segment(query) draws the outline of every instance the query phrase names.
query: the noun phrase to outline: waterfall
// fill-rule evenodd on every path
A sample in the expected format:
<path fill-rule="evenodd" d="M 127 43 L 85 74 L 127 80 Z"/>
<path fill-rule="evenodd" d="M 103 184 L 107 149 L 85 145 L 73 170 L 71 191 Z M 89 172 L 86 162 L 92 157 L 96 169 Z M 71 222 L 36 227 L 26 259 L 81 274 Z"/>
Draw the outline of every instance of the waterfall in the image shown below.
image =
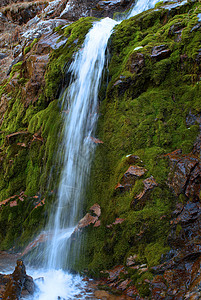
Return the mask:
<path fill-rule="evenodd" d="M 63 98 L 65 109 L 68 113 L 65 122 L 64 137 L 62 145 L 59 151 L 64 154 L 64 166 L 58 192 L 58 200 L 56 212 L 52 217 L 55 220 L 50 224 L 53 228 L 54 232 L 48 255 L 48 268 L 63 268 L 68 256 L 68 252 L 67 239 L 72 232 L 80 216 L 79 214 L 83 202 L 84 190 L 89 174 L 91 162 L 95 146 L 90 138 L 94 134 L 98 113 L 98 91 L 100 86 L 102 74 L 105 62 L 105 52 L 109 38 L 115 25 L 121 23 L 106 17 L 100 21 L 96 22 L 86 36 L 83 46 L 75 56 L 74 60 L 70 66 L 69 70 L 72 80 L 67 90 L 64 94 Z M 135 15 L 154 6 L 159 0 L 139 0 L 132 9 L 127 18 Z"/>
<path fill-rule="evenodd" d="M 53 268 L 62 268 L 66 260 L 67 250 L 65 240 L 61 235 L 65 236 L 65 231 L 68 237 L 70 232 L 72 233 L 73 229 L 80 217 L 79 213 L 83 199 L 84 191 L 89 173 L 91 158 L 93 154 L 95 146 L 91 139 L 94 133 L 98 114 L 98 92 L 101 81 L 102 72 L 105 62 L 105 53 L 109 37 L 116 22 L 108 17 L 98 22 L 96 22 L 86 36 L 83 48 L 78 51 L 69 69 L 71 73 L 72 80 L 63 98 L 65 109 L 68 113 L 65 121 L 64 130 L 64 137 L 62 147 L 58 150 L 64 153 L 64 166 L 58 192 L 58 202 L 53 224 L 54 234 L 49 248 L 48 261 L 48 267 Z"/>
<path fill-rule="evenodd" d="M 53 287 L 52 274 L 59 274 L 54 276 L 54 280 L 59 279 L 62 274 L 54 272 L 60 272 L 66 264 L 69 249 L 68 240 L 81 216 L 82 206 L 87 180 L 89 176 L 91 162 L 95 148 L 91 138 L 95 132 L 98 115 L 98 93 L 101 82 L 102 73 L 105 63 L 105 54 L 108 41 L 115 25 L 121 23 L 109 18 L 106 18 L 94 23 L 92 27 L 86 36 L 83 46 L 77 53 L 68 70 L 71 74 L 71 81 L 67 89 L 63 95 L 63 100 L 64 110 L 67 112 L 64 126 L 63 141 L 58 151 L 64 154 L 63 163 L 63 169 L 58 190 L 57 201 L 55 204 L 56 210 L 51 216 L 49 226 L 53 233 L 52 238 L 48 246 L 46 255 L 47 259 L 46 271 L 50 270 L 48 274 L 49 281 L 46 283 L 47 288 L 44 288 L 44 283 L 40 289 L 43 294 L 38 299 L 57 299 L 55 289 Z M 127 18 L 131 17 L 153 7 L 160 0 L 138 0 L 127 16 Z M 74 299 L 73 296 L 67 297 L 64 292 L 65 299 Z M 57 270 L 52 273 L 52 270 Z M 74 280 L 68 278 L 67 280 Z M 51 286 L 51 293 L 49 291 Z"/>

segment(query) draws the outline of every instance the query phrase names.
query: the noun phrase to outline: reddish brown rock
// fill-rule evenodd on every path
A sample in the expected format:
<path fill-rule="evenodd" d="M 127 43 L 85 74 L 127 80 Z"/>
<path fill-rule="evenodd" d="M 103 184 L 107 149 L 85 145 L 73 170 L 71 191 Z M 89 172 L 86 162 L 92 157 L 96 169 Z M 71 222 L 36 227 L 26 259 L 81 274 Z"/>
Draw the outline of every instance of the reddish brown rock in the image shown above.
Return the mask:
<path fill-rule="evenodd" d="M 112 282 L 118 279 L 118 277 L 120 274 L 121 273 L 125 273 L 125 269 L 123 265 L 118 265 L 120 266 L 117 266 L 114 268 L 110 270 L 105 271 L 105 273 L 108 273 L 108 282 Z"/>
<path fill-rule="evenodd" d="M 108 228 L 112 228 L 114 224 L 115 225 L 120 224 L 124 222 L 126 220 L 122 218 L 116 218 L 116 219 L 112 224 L 105 226 Z"/>
<path fill-rule="evenodd" d="M 45 85 L 45 81 L 44 76 L 47 64 L 49 60 L 49 56 L 50 55 L 47 54 L 43 55 L 30 55 L 28 59 L 24 62 L 22 67 L 25 71 L 25 77 L 30 78 L 29 80 L 22 91 L 22 97 L 24 100 L 25 106 L 27 106 L 31 103 L 33 103 L 37 101 L 39 92 L 44 85 Z"/>
<path fill-rule="evenodd" d="M 96 138 L 92 137 L 90 137 L 90 140 L 96 144 L 103 144 L 104 142 Z"/>
<path fill-rule="evenodd" d="M 126 265 L 127 266 L 129 267 L 135 265 L 136 263 L 137 255 L 132 255 L 134 256 L 130 256 L 127 258 Z"/>
<path fill-rule="evenodd" d="M 95 203 L 97 204 L 95 204 L 90 208 L 91 212 L 92 210 L 94 214 L 98 217 L 100 217 L 101 213 L 101 209 L 99 204 Z"/>
<path fill-rule="evenodd" d="M 17 260 L 17 265 L 15 268 L 14 272 L 10 275 L 3 276 L 3 277 L 0 281 L 2 283 L 6 283 L 6 285 L 3 291 L 2 295 L 0 295 L 2 300 L 14 299 L 16 300 L 20 299 L 21 294 L 23 289 L 26 290 L 29 294 L 33 294 L 35 289 L 34 284 L 32 277 L 31 277 L 26 274 L 26 270 L 22 260 Z"/>
<path fill-rule="evenodd" d="M 183 193 L 189 198 L 196 200 L 200 199 L 201 181 L 201 165 L 199 159 L 200 147 L 201 143 L 200 140 L 195 143 L 192 153 L 182 155 L 181 151 L 177 150 L 173 152 L 166 155 L 170 161 L 170 167 L 171 169 L 168 180 L 169 180 L 169 185 L 173 190 L 177 196 Z"/>
<path fill-rule="evenodd" d="M 130 166 L 128 170 L 125 173 L 123 177 L 124 179 L 124 181 L 128 181 L 133 179 L 134 176 L 134 178 L 143 176 L 147 170 L 145 168 L 137 166 Z"/>
<path fill-rule="evenodd" d="M 79 222 L 75 230 L 76 231 L 77 231 L 90 225 L 90 224 L 94 224 L 98 219 L 97 215 L 96 217 L 95 217 L 91 215 L 88 212 Z"/>
<path fill-rule="evenodd" d="M 7 19 L 12 22 L 21 25 L 27 23 L 30 19 L 34 18 L 36 14 L 42 11 L 47 5 L 47 1 L 43 0 L 39 0 L 35 1 L 30 1 L 15 3 L 15 5 L 9 5 L 1 9 L 2 12 Z"/>
<path fill-rule="evenodd" d="M 101 225 L 101 221 L 99 220 L 95 222 L 94 227 L 99 227 Z"/>
<path fill-rule="evenodd" d="M 143 191 L 135 197 L 133 201 L 131 202 L 131 206 L 133 206 L 133 207 L 140 202 L 142 206 L 143 204 L 144 206 L 144 203 L 149 195 L 149 193 L 154 187 L 158 186 L 158 185 L 153 177 L 154 176 L 152 176 L 148 178 L 143 181 L 144 187 Z"/>
<path fill-rule="evenodd" d="M 2 94 L 0 101 L 0 125 L 2 124 L 4 117 L 4 113 L 5 115 L 8 105 L 8 103 L 11 98 L 12 97 L 10 97 L 6 94 Z"/>
<path fill-rule="evenodd" d="M 112 18 L 114 13 L 117 12 L 122 12 L 129 8 L 132 5 L 133 1 L 131 0 L 114 0 L 106 1 L 94 0 L 96 1 L 88 0 L 72 0 L 66 5 L 68 5 L 67 9 L 64 10 L 61 15 L 62 17 L 71 21 L 74 21 L 82 17 L 92 16 L 100 18 L 101 17 L 110 17 Z"/>
<path fill-rule="evenodd" d="M 138 165 L 131 165 L 128 169 L 124 174 L 122 178 L 115 188 L 115 189 L 116 192 L 121 191 L 119 192 L 129 191 L 135 183 L 136 179 L 144 175 L 147 170 L 145 168 L 137 166 Z"/>
<path fill-rule="evenodd" d="M 10 207 L 18 206 L 17 205 L 17 201 L 15 200 L 10 202 Z"/>
<path fill-rule="evenodd" d="M 43 232 L 39 234 L 33 241 L 28 244 L 28 245 L 24 250 L 22 254 L 22 256 L 24 256 L 28 253 L 30 252 L 35 248 L 42 243 L 46 242 L 46 241 L 51 239 L 52 237 L 52 233 L 50 232 Z"/>
<path fill-rule="evenodd" d="M 125 280 L 118 285 L 117 288 L 118 290 L 122 290 L 122 291 L 126 290 L 131 282 L 131 280 L 129 279 L 127 279 Z"/>

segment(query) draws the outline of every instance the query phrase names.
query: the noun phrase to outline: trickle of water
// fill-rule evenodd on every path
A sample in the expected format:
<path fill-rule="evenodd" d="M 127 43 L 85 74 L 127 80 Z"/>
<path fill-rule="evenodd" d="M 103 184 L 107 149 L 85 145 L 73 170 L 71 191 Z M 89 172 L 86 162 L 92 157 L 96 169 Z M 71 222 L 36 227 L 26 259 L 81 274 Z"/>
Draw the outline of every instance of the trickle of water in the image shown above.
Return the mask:
<path fill-rule="evenodd" d="M 159 2 L 159 0 L 138 0 L 134 7 L 131 10 L 127 17 L 128 18 L 132 17 L 142 12 L 152 8 L 156 5 L 155 4 Z"/>

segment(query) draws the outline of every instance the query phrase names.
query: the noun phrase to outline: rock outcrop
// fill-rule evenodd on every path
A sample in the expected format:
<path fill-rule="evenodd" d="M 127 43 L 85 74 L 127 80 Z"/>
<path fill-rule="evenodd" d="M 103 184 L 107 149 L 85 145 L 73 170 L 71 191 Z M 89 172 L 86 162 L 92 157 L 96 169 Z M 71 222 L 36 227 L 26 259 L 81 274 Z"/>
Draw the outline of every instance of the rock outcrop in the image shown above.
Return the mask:
<path fill-rule="evenodd" d="M 20 299 L 22 295 L 33 295 L 33 294 L 35 290 L 35 285 L 32 277 L 27 275 L 26 272 L 25 266 L 22 260 L 17 260 L 17 264 L 13 273 L 9 275 L 4 275 L 0 274 L 0 297 L 2 300 L 15 299 Z"/>

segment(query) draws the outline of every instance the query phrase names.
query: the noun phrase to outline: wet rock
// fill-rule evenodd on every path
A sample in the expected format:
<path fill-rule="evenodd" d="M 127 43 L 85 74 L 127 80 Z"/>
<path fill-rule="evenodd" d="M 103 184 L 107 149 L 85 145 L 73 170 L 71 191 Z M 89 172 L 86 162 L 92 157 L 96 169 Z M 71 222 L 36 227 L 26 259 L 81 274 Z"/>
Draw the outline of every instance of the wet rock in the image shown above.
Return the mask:
<path fill-rule="evenodd" d="M 99 11 L 99 15 L 98 12 L 94 13 L 96 17 L 97 16 L 102 16 L 107 17 L 105 16 L 113 17 L 113 13 L 116 11 L 120 11 L 119 12 L 126 8 L 127 9 L 130 7 L 133 1 L 127 0 L 110 0 L 106 1 L 99 1 L 96 6 L 96 9 Z M 100 13 L 101 11 L 102 13 L 101 15 Z"/>
<path fill-rule="evenodd" d="M 28 244 L 22 253 L 22 256 L 24 256 L 28 253 L 32 251 L 33 249 L 37 247 L 41 244 L 46 242 L 46 241 L 51 239 L 52 237 L 52 233 L 50 232 L 43 232 L 41 233 L 32 241 Z"/>
<path fill-rule="evenodd" d="M 149 193 L 154 187 L 158 186 L 158 185 L 153 177 L 154 176 L 152 176 L 148 178 L 143 181 L 144 187 L 143 191 L 135 197 L 133 201 L 131 202 L 131 206 L 134 207 L 138 204 L 139 201 L 142 207 L 143 204 L 144 206 L 144 204 L 146 200 L 149 195 Z"/>
<path fill-rule="evenodd" d="M 139 73 L 145 65 L 144 55 L 141 53 L 135 53 L 133 54 L 129 57 L 128 66 L 129 71 L 133 74 L 135 73 Z"/>
<path fill-rule="evenodd" d="M 10 275 L 9 274 L 9 278 L 6 284 L 5 290 L 2 295 L 2 300 L 15 299 L 20 299 L 21 293 L 23 288 L 29 292 L 27 293 L 33 294 L 35 289 L 34 284 L 32 277 L 31 277 L 26 274 L 26 270 L 24 264 L 22 260 L 17 260 L 17 265 L 15 268 L 14 272 Z"/>
<path fill-rule="evenodd" d="M 45 7 L 47 4 L 46 2 L 42 0 L 42 1 L 22 2 L 16 3 L 15 5 L 2 8 L 2 12 L 5 17 L 10 21 L 12 22 L 20 25 L 25 24 L 31 19 L 35 17 L 37 13 L 41 12 Z"/>
<path fill-rule="evenodd" d="M 46 55 L 30 55 L 28 59 L 23 63 L 23 67 L 25 71 L 25 77 L 29 78 L 29 80 L 25 85 L 24 89 L 22 91 L 22 98 L 24 99 L 25 105 L 26 106 L 37 101 L 39 92 L 44 85 L 45 85 L 45 81 L 44 76 L 49 59 L 49 54 L 44 54 Z"/>
<path fill-rule="evenodd" d="M 33 280 L 33 278 L 32 277 L 27 275 L 25 279 L 24 285 L 24 289 L 28 291 L 29 294 L 33 294 L 35 290 L 35 286 Z"/>
<path fill-rule="evenodd" d="M 159 46 L 155 46 L 152 50 L 151 58 L 153 58 L 157 60 L 158 61 L 166 58 L 170 56 L 171 52 L 171 50 L 166 48 L 168 47 L 165 45 L 161 45 Z"/>
<path fill-rule="evenodd" d="M 115 190 L 116 192 L 121 191 L 129 191 L 135 183 L 136 179 L 144 175 L 147 170 L 145 168 L 137 166 L 131 165 L 128 169 L 124 174 L 121 180 L 117 185 L 115 188 Z"/>
<path fill-rule="evenodd" d="M 189 113 L 186 118 L 186 126 L 189 127 L 196 124 L 197 122 L 200 126 L 201 124 L 201 114 L 196 114 L 196 115 L 191 112 L 191 111 L 190 109 Z"/>
<path fill-rule="evenodd" d="M 123 177 L 123 181 L 127 183 L 128 182 L 133 182 L 133 181 L 136 177 L 140 177 L 144 175 L 147 170 L 145 168 L 137 166 L 130 166 L 126 172 L 124 173 Z"/>
<path fill-rule="evenodd" d="M 19 55 L 20 55 L 20 54 L 22 51 L 22 47 L 19 43 L 13 50 L 13 54 L 15 58 Z"/>
<path fill-rule="evenodd" d="M 111 270 L 108 270 L 104 272 L 108 273 L 108 282 L 113 282 L 118 279 L 118 278 L 120 274 L 121 273 L 125 273 L 125 269 L 124 266 L 120 265 L 118 266 L 117 266 Z"/>
<path fill-rule="evenodd" d="M 165 5 L 161 7 L 168 10 L 172 12 L 173 15 L 174 11 L 178 11 L 176 10 L 181 6 L 183 6 L 187 4 L 188 2 L 185 0 L 178 1 L 172 0 L 173 1 L 168 1 L 164 3 Z"/>
<path fill-rule="evenodd" d="M 92 137 L 90 137 L 90 140 L 96 144 L 103 144 L 104 142 L 96 138 Z"/>
<path fill-rule="evenodd" d="M 23 61 L 23 55 L 21 52 L 12 62 L 10 66 L 9 67 L 9 68 L 7 72 L 7 77 L 9 75 L 11 71 L 13 66 L 19 62 Z"/>
<path fill-rule="evenodd" d="M 101 225 L 101 221 L 99 220 L 95 222 L 94 226 L 95 228 L 100 226 Z"/>
<path fill-rule="evenodd" d="M 33 41 L 36 37 L 37 39 L 39 38 L 44 34 L 46 34 L 47 35 L 52 33 L 52 30 L 58 26 L 62 25 L 66 25 L 67 21 L 62 19 L 53 19 L 43 20 L 37 17 L 38 18 L 33 18 L 35 19 L 34 24 L 32 24 L 33 20 L 31 20 L 32 22 L 27 24 L 26 29 L 22 36 L 22 37 L 26 39 L 26 41 Z M 51 38 L 54 40 L 54 38 L 53 36 L 49 39 L 51 42 Z M 54 43 L 55 46 L 58 46 L 56 45 L 58 44 Z M 50 43 L 53 44 L 53 43 L 54 42 Z"/>
<path fill-rule="evenodd" d="M 190 198 L 199 199 L 200 195 L 201 183 L 201 168 L 198 156 L 201 143 L 199 139 L 195 144 L 192 153 L 182 155 L 180 150 L 167 154 L 170 161 L 170 165 L 171 171 L 168 178 L 170 188 L 172 188 L 176 195 L 183 193 Z"/>
<path fill-rule="evenodd" d="M 92 210 L 94 214 L 98 217 L 100 217 L 101 213 L 101 209 L 99 204 L 95 203 L 97 204 L 95 204 L 90 208 L 91 212 Z"/>
<path fill-rule="evenodd" d="M 122 290 L 122 291 L 126 290 L 128 286 L 131 282 L 131 280 L 129 279 L 127 279 L 125 280 L 118 285 L 117 288 L 118 290 Z"/>
<path fill-rule="evenodd" d="M 62 12 L 65 8 L 66 4 L 67 1 L 68 3 L 68 0 L 55 0 L 51 2 L 49 2 L 48 6 L 44 9 L 43 14 L 44 12 L 45 17 L 49 17 L 51 16 L 53 18 L 59 17 Z"/>
<path fill-rule="evenodd" d="M 6 113 L 9 102 L 11 98 L 12 97 L 10 97 L 6 94 L 2 94 L 0 101 L 0 126 L 2 123 L 4 118 L 4 114 Z"/>
<path fill-rule="evenodd" d="M 91 215 L 88 212 L 79 222 L 75 230 L 76 231 L 82 229 L 80 228 L 84 228 L 90 225 L 90 224 L 94 224 L 98 219 L 97 215 L 96 217 L 95 217 Z"/>

